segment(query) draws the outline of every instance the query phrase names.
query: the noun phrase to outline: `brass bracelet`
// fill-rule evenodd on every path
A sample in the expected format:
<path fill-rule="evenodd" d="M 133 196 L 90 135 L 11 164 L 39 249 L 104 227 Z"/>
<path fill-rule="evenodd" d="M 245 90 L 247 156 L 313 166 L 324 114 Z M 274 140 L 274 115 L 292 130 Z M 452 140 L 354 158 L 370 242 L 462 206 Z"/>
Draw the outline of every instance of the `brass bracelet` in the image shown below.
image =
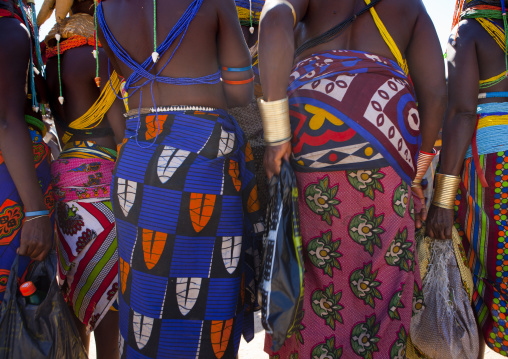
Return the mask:
<path fill-rule="evenodd" d="M 456 176 L 437 173 L 435 181 L 436 183 L 432 204 L 438 207 L 449 209 L 454 209 L 455 198 L 461 181 L 461 176 Z"/>
<path fill-rule="evenodd" d="M 286 97 L 285 99 L 267 102 L 260 98 L 258 99 L 258 103 L 263 125 L 265 143 L 270 146 L 280 145 L 281 144 L 290 141 L 292 137 L 290 123 L 288 98 Z"/>
<path fill-rule="evenodd" d="M 416 187 L 421 188 L 421 183 L 425 175 L 433 160 L 438 153 L 434 148 L 432 153 L 428 153 L 420 151 L 418 155 L 417 162 L 417 168 L 415 177 L 411 185 L 412 189 Z"/>

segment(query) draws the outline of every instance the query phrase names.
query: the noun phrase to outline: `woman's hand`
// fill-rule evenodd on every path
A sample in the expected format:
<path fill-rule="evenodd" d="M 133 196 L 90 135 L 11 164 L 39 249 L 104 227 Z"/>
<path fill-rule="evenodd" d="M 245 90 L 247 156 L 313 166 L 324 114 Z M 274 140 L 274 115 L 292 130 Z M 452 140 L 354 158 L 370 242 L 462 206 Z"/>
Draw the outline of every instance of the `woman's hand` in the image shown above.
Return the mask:
<path fill-rule="evenodd" d="M 423 223 L 427 218 L 427 212 L 425 198 L 422 187 L 420 186 L 411 187 L 413 197 L 414 197 L 415 220 L 415 225 L 417 229 L 421 228 Z"/>
<path fill-rule="evenodd" d="M 54 230 L 51 224 L 51 219 L 47 216 L 42 216 L 44 217 L 37 218 L 27 221 L 23 224 L 20 241 L 20 246 L 18 250 L 18 254 L 28 256 L 33 260 L 42 261 L 48 254 L 52 247 L 52 241 Z"/>
<path fill-rule="evenodd" d="M 454 209 L 447 209 L 439 207 L 432 205 L 429 210 L 428 219 L 426 223 L 426 234 L 433 239 L 444 240 L 452 238 L 452 230 L 454 218 Z"/>
<path fill-rule="evenodd" d="M 265 149 L 264 160 L 263 162 L 268 179 L 269 180 L 275 175 L 279 175 L 283 159 L 289 162 L 289 158 L 291 153 L 291 141 L 275 146 L 266 146 Z"/>

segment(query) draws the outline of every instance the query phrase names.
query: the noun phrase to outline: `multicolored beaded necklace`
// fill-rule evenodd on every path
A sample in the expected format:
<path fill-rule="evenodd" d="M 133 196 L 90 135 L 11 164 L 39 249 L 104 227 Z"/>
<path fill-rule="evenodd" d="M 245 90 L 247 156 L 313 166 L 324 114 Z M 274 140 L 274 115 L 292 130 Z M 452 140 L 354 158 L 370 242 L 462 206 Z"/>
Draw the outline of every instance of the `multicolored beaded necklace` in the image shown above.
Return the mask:
<path fill-rule="evenodd" d="M 508 28 L 505 0 L 500 0 L 500 6 L 488 5 L 475 5 L 463 10 L 471 0 L 457 0 L 455 12 L 452 25 L 453 30 L 462 19 L 476 19 L 482 26 L 493 38 L 498 44 L 505 54 L 505 70 L 502 74 L 493 77 L 489 79 L 480 81 L 480 88 L 486 88 L 491 87 L 506 79 L 508 76 L 508 37 L 506 36 Z M 490 19 L 503 20 L 503 28 Z"/>
<path fill-rule="evenodd" d="M 254 33 L 254 25 L 259 25 L 260 16 L 265 0 L 235 0 L 236 5 L 241 26 L 250 26 L 249 30 L 251 34 Z"/>

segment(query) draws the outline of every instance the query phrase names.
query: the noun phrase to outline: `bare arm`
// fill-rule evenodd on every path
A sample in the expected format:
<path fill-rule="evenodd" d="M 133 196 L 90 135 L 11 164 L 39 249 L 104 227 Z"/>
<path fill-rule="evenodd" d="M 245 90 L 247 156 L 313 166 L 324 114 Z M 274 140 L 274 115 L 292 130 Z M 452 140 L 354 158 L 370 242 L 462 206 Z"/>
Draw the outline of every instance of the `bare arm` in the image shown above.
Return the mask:
<path fill-rule="evenodd" d="M 267 0 L 263 10 L 259 33 L 259 65 L 261 81 L 263 87 L 264 101 L 273 101 L 282 99 L 287 96 L 287 88 L 294 60 L 295 45 L 294 34 L 294 18 L 291 9 L 287 5 L 281 4 L 279 6 L 276 0 Z M 308 0 L 289 0 L 295 9 L 297 22 L 302 19 L 307 9 L 308 4 Z"/>
<path fill-rule="evenodd" d="M 220 67 L 241 68 L 248 67 L 252 62 L 249 50 L 244 39 L 239 21 L 235 4 L 233 0 L 221 0 L 218 13 L 218 58 Z M 231 84 L 223 83 L 224 92 L 228 107 L 246 106 L 252 100 L 253 96 L 254 83 L 251 81 L 244 84 Z M 228 81 L 242 81 L 247 80 L 253 77 L 253 71 L 252 70 L 238 72 L 222 71 L 222 79 Z"/>
<path fill-rule="evenodd" d="M 459 176 L 460 172 L 467 149 L 469 145 L 476 126 L 476 114 L 477 98 L 479 90 L 479 71 L 475 40 L 470 38 L 464 28 L 459 28 L 459 33 L 456 40 L 456 47 L 448 45 L 448 85 L 449 102 L 443 132 L 443 148 L 441 154 L 441 173 Z M 427 232 L 431 237 L 439 239 L 451 238 L 453 222 L 453 210 L 445 209 L 439 207 L 431 206 L 429 213 Z"/>
<path fill-rule="evenodd" d="M 444 63 L 440 43 L 435 28 L 422 2 L 418 1 L 418 16 L 416 20 L 410 42 L 406 51 L 406 56 L 417 99 L 420 119 L 420 129 L 422 141 L 420 150 L 432 154 L 434 145 L 443 122 L 446 105 L 446 88 Z M 416 227 L 420 228 L 427 217 L 426 205 L 423 190 L 419 187 L 413 187 L 413 194 L 420 199 L 420 209 L 416 214 Z"/>
<path fill-rule="evenodd" d="M 4 161 L 19 193 L 26 211 L 38 211 L 46 209 L 41 189 L 39 185 L 35 169 L 33 156 L 32 143 L 27 126 L 24 119 L 24 113 L 26 73 L 30 55 L 29 50 L 31 45 L 26 30 L 22 28 L 17 20 L 11 19 L 0 19 L 0 26 L 0 71 L 0 132 L 0 147 Z M 46 256 L 52 246 L 52 232 L 51 223 L 48 217 L 43 217 L 25 223 L 22 232 L 19 254 L 27 255 L 34 259 L 41 260 Z"/>
<path fill-rule="evenodd" d="M 295 24 L 294 18 L 291 9 L 286 5 L 278 5 L 276 0 L 267 0 L 264 7 L 259 30 L 259 66 L 261 82 L 265 101 L 273 101 L 284 99 L 287 95 L 287 88 L 294 60 L 295 45 L 293 28 Z M 282 158 L 289 162 L 289 158 L 291 151 L 291 143 L 289 142 L 278 146 L 267 146 L 264 159 L 264 164 L 268 178 L 279 174 Z M 307 10 L 309 0 L 289 0 L 295 9 L 296 17 L 296 22 L 300 22 Z"/>
<path fill-rule="evenodd" d="M 123 115 L 125 111 L 125 107 L 122 100 L 117 97 L 108 111 L 106 117 L 108 121 L 110 126 L 113 130 L 115 138 L 117 144 L 121 143 L 125 135 L 126 121 Z M 107 57 L 105 52 L 101 48 L 101 60 L 100 67 L 101 75 L 102 79 L 108 79 L 108 81 L 101 80 L 103 86 L 110 86 L 109 80 L 109 76 L 114 70 L 112 65 L 108 62 Z M 122 96 L 119 92 L 116 96 Z M 109 71 L 107 70 L 109 65 Z"/>
<path fill-rule="evenodd" d="M 413 34 L 406 53 L 410 73 L 414 86 L 418 103 L 418 109 L 421 123 L 420 127 L 422 139 L 421 150 L 425 152 L 432 152 L 433 147 L 443 122 L 446 105 L 446 93 L 445 70 L 442 52 L 437 34 L 433 24 L 421 1 L 420 4 L 420 13 L 413 30 Z"/>

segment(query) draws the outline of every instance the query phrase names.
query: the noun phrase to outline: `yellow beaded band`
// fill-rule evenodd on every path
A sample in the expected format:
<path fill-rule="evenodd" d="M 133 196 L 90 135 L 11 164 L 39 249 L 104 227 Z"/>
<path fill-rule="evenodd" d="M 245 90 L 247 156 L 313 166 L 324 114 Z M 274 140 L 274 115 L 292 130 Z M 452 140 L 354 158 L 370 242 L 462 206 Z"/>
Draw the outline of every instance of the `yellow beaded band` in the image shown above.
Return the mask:
<path fill-rule="evenodd" d="M 267 102 L 260 98 L 258 99 L 258 103 L 263 125 L 265 143 L 270 146 L 280 145 L 291 140 L 291 133 L 288 98 L 286 97 L 285 99 Z"/>
<path fill-rule="evenodd" d="M 436 150 L 433 150 L 433 153 L 428 153 L 420 151 L 418 155 L 417 162 L 417 169 L 415 177 L 411 185 L 412 188 L 421 187 L 421 183 L 425 175 L 433 160 L 438 153 Z"/>
<path fill-rule="evenodd" d="M 268 6 L 265 5 L 262 10 L 260 18 L 260 23 L 262 20 L 267 12 L 279 5 L 284 5 L 288 6 L 291 10 L 293 15 L 294 25 L 293 23 L 293 28 L 295 27 L 297 22 L 296 17 L 296 13 L 294 7 L 289 1 L 285 0 L 272 0 L 274 1 L 270 1 Z"/>
<path fill-rule="evenodd" d="M 461 176 L 456 176 L 437 173 L 435 181 L 436 185 L 432 204 L 438 207 L 449 209 L 453 209 L 456 195 L 461 181 Z"/>

